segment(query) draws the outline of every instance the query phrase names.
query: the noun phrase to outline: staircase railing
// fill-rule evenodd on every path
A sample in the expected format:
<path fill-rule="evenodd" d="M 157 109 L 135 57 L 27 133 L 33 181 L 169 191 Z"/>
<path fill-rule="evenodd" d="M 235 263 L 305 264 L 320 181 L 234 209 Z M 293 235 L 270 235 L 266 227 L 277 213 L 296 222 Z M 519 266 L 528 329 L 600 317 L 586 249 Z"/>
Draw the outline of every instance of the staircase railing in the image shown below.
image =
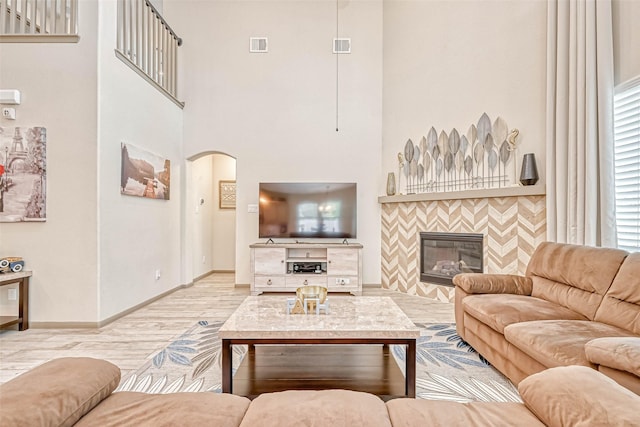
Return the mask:
<path fill-rule="evenodd" d="M 116 55 L 139 74 L 181 107 L 185 105 L 177 99 L 177 89 L 178 47 L 182 45 L 182 39 L 178 37 L 161 15 L 148 0 L 118 0 L 118 22 Z"/>
<path fill-rule="evenodd" d="M 0 42 L 75 42 L 79 41 L 78 32 L 78 0 L 0 0 Z"/>

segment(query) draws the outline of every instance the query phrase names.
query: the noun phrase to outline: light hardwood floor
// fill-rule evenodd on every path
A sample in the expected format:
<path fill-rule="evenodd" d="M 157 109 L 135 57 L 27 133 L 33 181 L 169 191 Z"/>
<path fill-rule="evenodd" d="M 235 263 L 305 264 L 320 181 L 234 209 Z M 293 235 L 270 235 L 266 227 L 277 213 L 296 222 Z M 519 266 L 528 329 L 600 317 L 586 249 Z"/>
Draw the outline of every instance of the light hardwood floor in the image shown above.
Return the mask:
<path fill-rule="evenodd" d="M 200 320 L 225 320 L 249 294 L 249 287 L 234 287 L 234 274 L 213 274 L 199 281 L 189 288 L 181 289 L 99 329 L 30 329 L 26 331 L 0 331 L 0 384 L 46 361 L 60 357 L 94 357 L 108 360 L 120 367 L 123 377 L 140 367 L 145 361 L 165 346 L 172 339 Z M 413 322 L 441 322 L 454 323 L 453 304 L 434 301 L 425 298 L 377 288 L 364 288 L 363 295 L 375 295 L 390 296 Z"/>

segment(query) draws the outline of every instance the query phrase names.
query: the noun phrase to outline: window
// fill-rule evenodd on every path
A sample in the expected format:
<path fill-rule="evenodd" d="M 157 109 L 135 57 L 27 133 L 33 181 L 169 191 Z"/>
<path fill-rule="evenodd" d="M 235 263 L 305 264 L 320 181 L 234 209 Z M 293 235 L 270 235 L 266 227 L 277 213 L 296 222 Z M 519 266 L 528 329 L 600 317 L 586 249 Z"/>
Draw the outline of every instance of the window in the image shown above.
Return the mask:
<path fill-rule="evenodd" d="M 614 149 L 616 214 L 618 247 L 628 251 L 640 251 L 640 77 L 618 87 L 614 96 Z"/>

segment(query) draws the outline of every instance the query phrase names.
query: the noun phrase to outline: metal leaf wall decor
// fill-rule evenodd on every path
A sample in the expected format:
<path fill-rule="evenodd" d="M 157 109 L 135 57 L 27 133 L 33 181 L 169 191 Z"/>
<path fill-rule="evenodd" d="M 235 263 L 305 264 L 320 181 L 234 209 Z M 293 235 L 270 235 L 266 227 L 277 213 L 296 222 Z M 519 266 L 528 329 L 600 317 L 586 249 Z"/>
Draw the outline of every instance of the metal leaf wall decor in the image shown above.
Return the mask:
<path fill-rule="evenodd" d="M 502 187 L 517 185 L 516 172 L 516 139 L 519 133 L 517 129 L 510 130 L 506 122 L 502 117 L 498 117 L 492 122 L 487 114 L 483 113 L 476 124 L 471 124 L 465 134 L 454 128 L 448 134 L 443 129 L 439 132 L 432 126 L 425 136 L 421 136 L 418 144 L 414 144 L 411 138 L 407 140 L 404 147 L 404 159 L 401 163 L 406 181 L 406 194 L 426 192 L 441 192 Z"/>

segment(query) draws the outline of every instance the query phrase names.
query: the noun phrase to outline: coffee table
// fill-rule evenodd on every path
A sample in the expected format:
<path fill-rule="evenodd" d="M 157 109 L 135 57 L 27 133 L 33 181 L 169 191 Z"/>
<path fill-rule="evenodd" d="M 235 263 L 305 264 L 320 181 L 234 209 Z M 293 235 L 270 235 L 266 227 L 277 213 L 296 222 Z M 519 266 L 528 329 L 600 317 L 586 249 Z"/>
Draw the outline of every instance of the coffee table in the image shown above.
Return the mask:
<path fill-rule="evenodd" d="M 416 340 L 420 335 L 419 330 L 399 307 L 388 297 L 337 296 L 331 295 L 331 314 L 286 314 L 286 296 L 248 296 L 218 331 L 222 341 L 222 392 L 232 393 L 232 345 L 277 344 L 376 344 L 389 345 L 393 344 L 406 346 L 405 393 L 406 397 L 415 397 L 416 357 Z"/>

